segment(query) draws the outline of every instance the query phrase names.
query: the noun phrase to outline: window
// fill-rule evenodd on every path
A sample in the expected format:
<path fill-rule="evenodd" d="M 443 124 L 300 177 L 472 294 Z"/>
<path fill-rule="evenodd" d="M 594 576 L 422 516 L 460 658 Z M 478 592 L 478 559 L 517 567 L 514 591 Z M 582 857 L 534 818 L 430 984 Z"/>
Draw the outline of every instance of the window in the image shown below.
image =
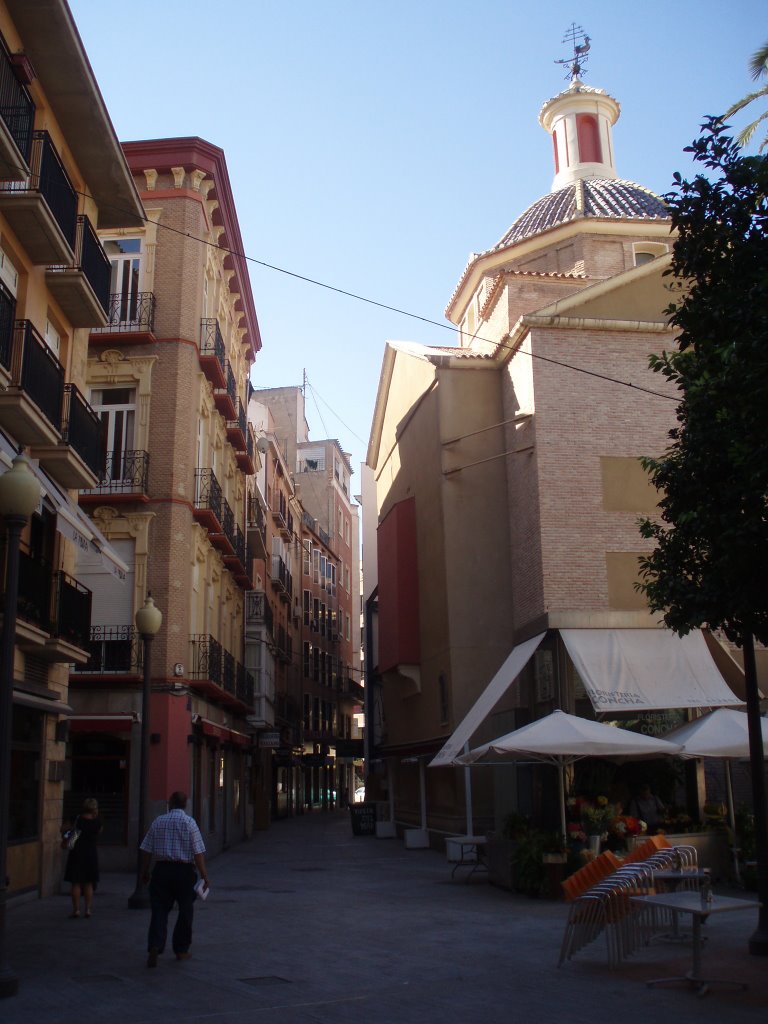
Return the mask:
<path fill-rule="evenodd" d="M 599 127 L 597 117 L 592 114 L 576 114 L 576 120 L 579 154 L 581 162 L 602 163 L 602 155 L 599 134 Z"/>
<path fill-rule="evenodd" d="M 351 637 L 351 622 L 349 614 L 345 613 L 345 636 L 347 641 L 350 641 Z"/>
<path fill-rule="evenodd" d="M 302 567 L 303 575 L 310 576 L 311 572 L 312 554 L 312 542 L 309 540 L 304 540 L 302 546 L 303 562 Z"/>
<path fill-rule="evenodd" d="M 310 625 L 311 595 L 310 591 L 304 589 L 303 594 L 303 623 L 306 627 Z"/>
<path fill-rule="evenodd" d="M 0 247 L 0 280 L 7 288 L 14 298 L 17 296 L 18 280 L 18 271 L 4 250 Z"/>
<path fill-rule="evenodd" d="M 119 238 L 104 241 L 104 248 L 110 260 L 111 268 L 110 290 L 114 304 L 112 318 L 113 323 L 129 324 L 138 322 L 140 308 L 141 264 L 141 238 Z"/>
<path fill-rule="evenodd" d="M 652 262 L 656 258 L 665 254 L 668 250 L 667 244 L 662 243 L 644 242 L 642 243 L 635 243 L 633 247 L 634 265 L 639 266 Z"/>
<path fill-rule="evenodd" d="M 111 389 L 96 389 L 91 392 L 91 403 L 101 421 L 102 433 L 101 439 L 103 460 L 108 481 L 119 481 L 129 478 L 133 466 L 134 432 L 136 405 L 135 388 L 113 388 Z"/>
<path fill-rule="evenodd" d="M 350 539 L 351 535 L 350 528 L 350 521 L 346 518 L 345 523 L 344 535 L 347 546 L 350 544 Z"/>
<path fill-rule="evenodd" d="M 311 672 L 312 646 L 310 643 L 305 641 L 303 645 L 303 672 L 304 678 L 310 678 Z"/>
<path fill-rule="evenodd" d="M 350 567 L 345 565 L 345 588 L 348 594 L 351 590 L 351 580 Z"/>
<path fill-rule="evenodd" d="M 61 341 L 60 334 L 48 318 L 46 321 L 45 334 L 44 336 L 45 342 L 49 349 L 56 355 L 57 359 L 60 359 Z"/>

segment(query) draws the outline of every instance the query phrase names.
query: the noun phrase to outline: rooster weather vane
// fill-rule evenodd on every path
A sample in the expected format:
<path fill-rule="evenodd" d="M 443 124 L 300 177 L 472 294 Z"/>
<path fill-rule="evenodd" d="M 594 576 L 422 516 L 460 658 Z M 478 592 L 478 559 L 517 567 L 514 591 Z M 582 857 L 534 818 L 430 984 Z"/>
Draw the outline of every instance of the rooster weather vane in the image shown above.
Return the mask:
<path fill-rule="evenodd" d="M 575 80 L 585 73 L 585 65 L 588 59 L 588 53 L 590 49 L 590 37 L 585 34 L 582 27 L 573 22 L 563 37 L 562 43 L 571 43 L 573 51 L 572 57 L 555 61 L 555 63 L 568 68 L 565 78 Z"/>

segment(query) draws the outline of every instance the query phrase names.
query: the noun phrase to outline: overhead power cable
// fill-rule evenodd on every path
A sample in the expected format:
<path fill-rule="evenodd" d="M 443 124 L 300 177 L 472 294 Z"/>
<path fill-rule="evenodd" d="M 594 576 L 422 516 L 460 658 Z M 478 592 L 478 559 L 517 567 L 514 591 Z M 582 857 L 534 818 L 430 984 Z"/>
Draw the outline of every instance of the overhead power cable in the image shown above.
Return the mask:
<path fill-rule="evenodd" d="M 460 333 L 460 329 L 453 324 L 439 321 L 322 281 L 287 269 L 219 244 L 166 224 L 153 222 L 156 227 L 218 250 L 249 263 L 259 266 L 337 294 L 449 331 L 455 335 Z M 678 397 L 653 390 L 653 389 L 546 356 L 520 349 L 521 354 L 573 371 L 670 401 L 679 401 Z M 515 347 L 474 333 L 473 338 L 512 352 Z M 101 207 L 118 212 L 135 214 L 113 204 L 105 203 Z M 73 190 L 80 196 L 95 201 L 87 192 Z M 149 217 L 144 216 L 143 221 L 150 223 Z"/>

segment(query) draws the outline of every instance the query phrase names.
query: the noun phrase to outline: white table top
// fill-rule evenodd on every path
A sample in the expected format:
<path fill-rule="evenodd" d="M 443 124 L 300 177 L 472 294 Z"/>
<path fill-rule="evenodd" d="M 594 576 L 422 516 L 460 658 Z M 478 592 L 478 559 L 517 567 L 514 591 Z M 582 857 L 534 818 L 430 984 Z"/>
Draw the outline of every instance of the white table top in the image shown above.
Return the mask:
<path fill-rule="evenodd" d="M 678 911 L 686 912 L 703 917 L 722 912 L 744 910 L 760 907 L 760 902 L 756 900 L 748 900 L 718 895 L 713 895 L 712 903 L 702 904 L 700 893 L 687 891 L 680 892 L 631 897 L 633 903 L 659 906 Z"/>

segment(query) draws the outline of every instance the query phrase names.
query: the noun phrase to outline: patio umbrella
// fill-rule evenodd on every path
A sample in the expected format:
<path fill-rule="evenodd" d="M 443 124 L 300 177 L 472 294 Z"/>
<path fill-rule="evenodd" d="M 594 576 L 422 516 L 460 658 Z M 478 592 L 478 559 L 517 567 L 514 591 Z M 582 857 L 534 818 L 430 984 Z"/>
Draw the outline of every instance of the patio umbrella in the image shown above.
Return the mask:
<path fill-rule="evenodd" d="M 557 710 L 547 716 L 457 757 L 453 763 L 460 765 L 500 764 L 533 760 L 551 763 L 558 766 L 561 826 L 563 836 L 567 836 L 565 800 L 565 767 L 584 757 L 600 757 L 615 760 L 640 759 L 676 754 L 680 745 L 662 739 L 628 731 L 615 726 L 588 720 Z"/>
<path fill-rule="evenodd" d="M 748 758 L 750 754 L 749 746 L 748 717 L 745 712 L 727 708 L 719 708 L 667 734 L 666 739 L 681 746 L 680 756 L 687 758 L 717 758 L 725 761 L 728 811 L 731 829 L 735 832 L 735 820 L 731 771 L 731 759 Z M 761 718 L 764 754 L 768 757 L 768 719 Z"/>

